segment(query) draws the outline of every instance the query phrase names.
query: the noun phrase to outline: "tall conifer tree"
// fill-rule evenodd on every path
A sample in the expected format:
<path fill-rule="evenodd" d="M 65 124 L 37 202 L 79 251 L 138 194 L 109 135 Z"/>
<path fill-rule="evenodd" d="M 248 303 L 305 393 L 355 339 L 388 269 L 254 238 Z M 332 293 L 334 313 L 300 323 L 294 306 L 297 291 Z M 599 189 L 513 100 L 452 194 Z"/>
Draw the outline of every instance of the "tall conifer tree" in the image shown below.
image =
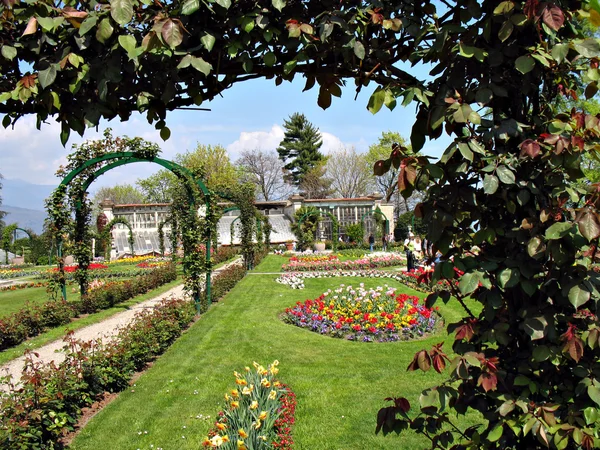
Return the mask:
<path fill-rule="evenodd" d="M 319 131 L 312 123 L 308 121 L 304 114 L 295 113 L 290 116 L 289 120 L 284 121 L 285 134 L 277 149 L 280 159 L 286 164 L 285 169 L 289 171 L 289 181 L 293 184 L 297 186 L 301 183 L 303 176 L 313 168 L 325 160 L 324 156 L 319 150 L 323 143 L 321 135 Z"/>

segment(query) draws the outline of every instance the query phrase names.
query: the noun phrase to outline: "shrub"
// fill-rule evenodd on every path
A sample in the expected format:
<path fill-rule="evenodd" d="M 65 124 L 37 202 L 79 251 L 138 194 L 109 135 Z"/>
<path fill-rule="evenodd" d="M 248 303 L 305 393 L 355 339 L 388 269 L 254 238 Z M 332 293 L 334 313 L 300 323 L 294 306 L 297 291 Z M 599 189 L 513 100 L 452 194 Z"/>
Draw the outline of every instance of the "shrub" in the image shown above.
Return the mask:
<path fill-rule="evenodd" d="M 71 319 L 83 313 L 91 313 L 108 308 L 174 280 L 177 276 L 175 266 L 170 264 L 164 267 L 158 268 L 127 281 L 107 283 L 103 286 L 89 291 L 81 300 L 68 302 L 61 299 L 47 302 L 41 305 L 27 304 L 19 311 L 0 320 L 0 350 L 4 350 L 19 344 L 28 338 L 38 335 L 46 329 L 69 323 Z"/>
<path fill-rule="evenodd" d="M 136 370 L 140 370 L 151 360 L 162 353 L 181 333 L 193 319 L 194 311 L 189 301 L 171 299 L 163 301 L 152 310 L 139 312 L 132 322 L 124 328 L 110 342 L 94 341 L 85 342 L 76 340 L 70 335 L 66 338 L 67 345 L 63 348 L 67 358 L 57 366 L 52 362 L 48 364 L 34 363 L 32 358 L 28 355 L 20 386 L 9 385 L 9 392 L 0 399 L 0 448 L 40 449 L 61 448 L 60 441 L 65 432 L 72 431 L 83 406 L 89 406 L 103 391 L 116 392 L 128 387 L 128 381 Z"/>

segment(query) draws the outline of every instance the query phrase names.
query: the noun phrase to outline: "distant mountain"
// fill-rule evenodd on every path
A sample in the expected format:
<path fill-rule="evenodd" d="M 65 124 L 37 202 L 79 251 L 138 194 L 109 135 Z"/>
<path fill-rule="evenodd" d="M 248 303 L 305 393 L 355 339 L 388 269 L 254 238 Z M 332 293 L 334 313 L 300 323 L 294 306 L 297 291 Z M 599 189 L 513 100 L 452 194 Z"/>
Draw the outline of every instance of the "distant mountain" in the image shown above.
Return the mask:
<path fill-rule="evenodd" d="M 22 208 L 39 211 L 45 210 L 45 199 L 49 197 L 52 192 L 57 186 L 55 185 L 40 185 L 34 184 L 17 179 L 1 179 L 2 187 L 0 194 L 3 205 L 15 205 L 16 208 Z M 1 207 L 0 209 L 4 210 L 7 208 Z"/>
<path fill-rule="evenodd" d="M 0 210 L 4 211 L 8 214 L 3 219 L 6 224 L 17 223 L 20 228 L 33 230 L 37 234 L 41 234 L 43 230 L 44 221 L 46 217 L 46 212 L 44 211 L 28 209 L 6 205 L 1 205 Z"/>

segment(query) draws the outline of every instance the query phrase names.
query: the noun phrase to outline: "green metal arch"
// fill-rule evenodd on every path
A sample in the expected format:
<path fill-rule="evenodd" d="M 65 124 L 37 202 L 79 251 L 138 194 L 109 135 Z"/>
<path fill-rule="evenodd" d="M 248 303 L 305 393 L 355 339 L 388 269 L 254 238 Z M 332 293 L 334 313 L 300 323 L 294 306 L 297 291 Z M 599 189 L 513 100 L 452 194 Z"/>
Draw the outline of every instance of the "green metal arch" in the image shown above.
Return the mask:
<path fill-rule="evenodd" d="M 370 216 L 378 215 L 382 216 L 385 220 L 385 233 L 388 234 L 389 232 L 389 220 L 385 214 L 379 209 L 375 209 L 367 212 L 361 217 L 360 223 L 363 224 L 364 222 L 365 217 Z"/>
<path fill-rule="evenodd" d="M 28 236 L 30 241 L 33 241 L 33 237 L 30 232 L 22 228 L 18 227 L 16 227 L 14 231 L 16 232 L 18 230 L 24 232 Z"/>
<path fill-rule="evenodd" d="M 317 213 L 322 216 L 324 215 L 328 217 L 332 220 L 332 225 L 335 225 L 335 232 L 339 237 L 339 222 L 335 216 L 334 217 L 332 213 L 315 208 Z M 311 211 L 303 214 L 298 221 L 298 227 L 300 227 L 303 221 L 308 217 L 314 214 L 316 211 Z M 332 245 L 333 251 L 337 251 L 337 239 L 332 239 Z"/>
<path fill-rule="evenodd" d="M 128 228 L 129 232 L 129 243 L 131 247 L 132 256 L 135 256 L 134 249 L 134 243 L 133 230 L 131 224 L 125 219 L 121 217 L 115 217 L 109 222 L 107 224 L 101 235 L 104 238 L 108 238 L 111 232 L 115 225 L 122 224 Z"/>
<path fill-rule="evenodd" d="M 83 184 L 85 193 L 90 184 L 100 176 L 110 170 L 123 165 L 140 162 L 150 162 L 158 164 L 174 173 L 180 179 L 187 178 L 193 180 L 204 195 L 206 207 L 208 211 L 210 207 L 210 192 L 201 180 L 193 175 L 193 173 L 186 168 L 178 164 L 171 161 L 156 157 L 143 157 L 134 152 L 115 152 L 105 154 L 95 158 L 90 159 L 71 171 L 64 177 L 59 186 L 67 186 L 79 175 L 87 169 L 101 162 L 115 160 L 95 171 Z M 206 293 L 209 304 L 211 299 L 211 270 L 209 269 L 206 274 Z M 211 241 L 209 232 L 206 244 L 206 260 L 210 262 L 210 251 Z M 190 201 L 191 207 L 195 208 L 195 199 L 193 194 L 186 185 Z M 198 295 L 196 295 L 195 301 L 198 312 L 200 312 L 200 300 Z M 59 257 L 62 252 L 62 242 L 60 242 L 58 248 Z M 66 298 L 66 286 L 63 286 L 63 298 Z M 82 199 L 77 199 L 79 205 Z"/>

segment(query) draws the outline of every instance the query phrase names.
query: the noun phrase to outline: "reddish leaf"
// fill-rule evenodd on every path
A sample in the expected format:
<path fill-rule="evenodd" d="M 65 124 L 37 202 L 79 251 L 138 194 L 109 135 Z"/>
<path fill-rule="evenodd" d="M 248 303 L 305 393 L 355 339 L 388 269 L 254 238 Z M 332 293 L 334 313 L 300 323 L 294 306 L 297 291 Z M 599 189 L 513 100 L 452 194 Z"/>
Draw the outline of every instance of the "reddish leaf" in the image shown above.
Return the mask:
<path fill-rule="evenodd" d="M 405 398 L 397 398 L 396 400 L 395 398 L 395 403 L 396 407 L 405 413 L 409 411 L 411 407 L 409 401 Z"/>
<path fill-rule="evenodd" d="M 424 210 L 423 205 L 424 204 L 420 203 L 416 205 L 414 209 L 414 213 L 415 217 L 419 218 L 423 218 L 424 216 Z"/>
<path fill-rule="evenodd" d="M 164 40 L 171 48 L 175 48 L 182 43 L 183 37 L 182 30 L 180 26 L 180 21 L 168 18 L 170 19 L 165 20 L 161 30 L 161 33 Z"/>
<path fill-rule="evenodd" d="M 81 20 L 85 19 L 88 15 L 88 13 L 84 11 L 79 11 L 71 7 L 65 7 L 63 10 L 63 16 L 68 19 L 77 19 Z"/>
<path fill-rule="evenodd" d="M 27 26 L 22 36 L 28 35 L 31 34 L 35 34 L 37 30 L 37 27 L 38 23 L 36 17 L 31 17 L 28 22 Z"/>
<path fill-rule="evenodd" d="M 566 149 L 570 148 L 570 141 L 566 138 L 561 136 L 558 140 L 555 145 L 555 153 L 557 154 L 561 154 L 564 149 Z"/>
<path fill-rule="evenodd" d="M 422 350 L 417 354 L 417 358 L 418 366 L 422 371 L 427 371 L 430 369 L 431 365 L 431 359 L 428 353 L 424 350 Z"/>
<path fill-rule="evenodd" d="M 585 450 L 590 450 L 597 447 L 595 445 L 595 441 L 594 437 L 584 432 L 583 435 L 581 445 Z"/>
<path fill-rule="evenodd" d="M 467 322 L 457 327 L 455 336 L 455 340 L 464 340 L 469 341 L 473 338 L 474 332 L 473 327 L 471 322 Z"/>
<path fill-rule="evenodd" d="M 36 82 L 37 74 L 32 74 L 30 75 L 26 75 L 20 79 L 23 86 L 24 87 L 28 89 L 34 86 Z"/>
<path fill-rule="evenodd" d="M 523 10 L 524 12 L 527 16 L 529 20 L 530 20 L 537 16 L 538 11 L 539 7 L 539 0 L 527 0 Z"/>
<path fill-rule="evenodd" d="M 571 114 L 571 118 L 575 120 L 575 126 L 578 130 L 585 127 L 585 114 L 581 112 L 574 112 Z"/>
<path fill-rule="evenodd" d="M 557 32 L 563 25 L 565 20 L 564 15 L 561 9 L 557 6 L 553 4 L 547 4 L 542 13 L 542 19 L 545 24 Z"/>
<path fill-rule="evenodd" d="M 562 351 L 569 354 L 573 360 L 577 362 L 582 358 L 584 349 L 582 341 L 576 332 L 577 328 L 574 324 L 569 324 L 569 327 L 565 333 L 561 335 L 561 339 L 564 343 Z"/>
<path fill-rule="evenodd" d="M 581 150 L 582 150 L 583 152 L 585 143 L 584 139 L 578 136 L 574 136 L 574 134 L 571 138 L 571 145 L 572 143 L 573 147 L 577 147 Z"/>
<path fill-rule="evenodd" d="M 444 357 L 440 355 L 436 355 L 434 356 L 433 357 L 433 362 L 432 360 L 434 370 L 439 373 L 440 373 L 445 369 L 446 363 Z"/>
<path fill-rule="evenodd" d="M 520 146 L 521 150 L 520 157 L 528 156 L 532 158 L 532 159 L 538 156 L 541 150 L 540 146 L 538 142 L 531 139 L 526 139 L 528 140 L 523 141 Z"/>
<path fill-rule="evenodd" d="M 497 376 L 493 373 L 486 372 L 482 372 L 478 379 L 478 385 L 483 387 L 483 389 L 487 392 L 491 390 L 496 390 L 497 386 Z"/>

